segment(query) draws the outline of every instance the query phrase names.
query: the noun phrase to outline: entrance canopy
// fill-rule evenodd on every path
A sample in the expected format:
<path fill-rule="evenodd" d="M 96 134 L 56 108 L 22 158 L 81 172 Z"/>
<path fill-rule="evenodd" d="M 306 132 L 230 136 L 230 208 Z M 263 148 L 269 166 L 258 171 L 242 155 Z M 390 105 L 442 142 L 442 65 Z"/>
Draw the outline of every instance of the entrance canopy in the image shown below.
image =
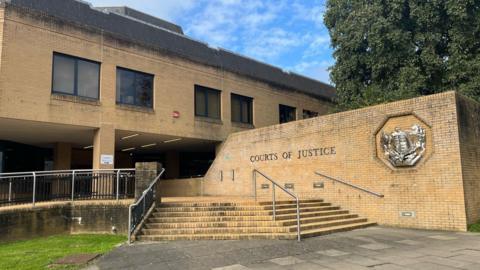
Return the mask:
<path fill-rule="evenodd" d="M 97 128 L 72 125 L 68 125 L 0 118 L 0 169 L 5 172 L 62 169 L 90 169 L 94 167 L 93 158 L 95 145 L 94 139 Z M 154 161 L 162 163 L 167 170 L 166 178 L 187 178 L 201 176 L 206 173 L 215 156 L 215 149 L 220 142 L 216 141 L 161 134 L 156 134 L 124 130 L 114 130 L 115 134 L 108 143 L 114 143 L 114 159 L 116 168 L 131 168 L 135 166 L 135 162 Z"/>

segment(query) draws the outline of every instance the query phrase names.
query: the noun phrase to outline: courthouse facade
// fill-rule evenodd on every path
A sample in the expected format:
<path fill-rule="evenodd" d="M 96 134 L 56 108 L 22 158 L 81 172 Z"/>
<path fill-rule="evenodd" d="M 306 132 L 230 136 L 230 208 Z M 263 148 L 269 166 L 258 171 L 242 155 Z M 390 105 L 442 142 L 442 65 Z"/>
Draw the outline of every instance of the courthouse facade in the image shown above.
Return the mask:
<path fill-rule="evenodd" d="M 126 7 L 93 7 L 87 3 L 74 0 L 1 0 L 0 13 L 0 172 L 64 169 L 110 168 L 131 167 L 138 161 L 159 161 L 167 168 L 167 178 L 184 178 L 204 175 L 215 156 L 215 151 L 230 133 L 326 114 L 330 109 L 335 93 L 331 86 L 257 61 L 192 39 L 185 35 L 179 26 Z"/>

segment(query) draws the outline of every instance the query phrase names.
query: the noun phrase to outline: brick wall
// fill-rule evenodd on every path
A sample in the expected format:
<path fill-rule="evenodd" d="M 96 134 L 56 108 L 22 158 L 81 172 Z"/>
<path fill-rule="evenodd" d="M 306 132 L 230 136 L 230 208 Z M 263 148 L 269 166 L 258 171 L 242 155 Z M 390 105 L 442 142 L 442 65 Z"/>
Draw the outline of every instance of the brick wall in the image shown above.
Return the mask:
<path fill-rule="evenodd" d="M 3 41 L 0 80 L 0 117 L 96 128 L 106 125 L 114 129 L 220 141 L 226 138 L 230 132 L 250 129 L 231 123 L 230 94 L 234 93 L 254 98 L 254 126 L 259 127 L 279 123 L 278 104 L 285 104 L 297 108 L 297 117 L 301 118 L 302 110 L 306 109 L 326 114 L 332 104 L 301 93 L 291 91 L 216 68 L 195 63 L 153 48 L 132 43 L 97 30 L 11 6 L 0 10 L 0 41 Z M 100 99 L 97 103 L 77 98 L 51 95 L 53 51 L 101 62 Z M 116 67 L 127 68 L 155 75 L 154 82 L 154 110 L 144 110 L 127 106 L 116 105 Z M 194 117 L 194 83 L 222 90 L 221 116 L 222 122 L 210 123 Z M 180 118 L 172 118 L 172 111 L 180 111 Z"/>
<path fill-rule="evenodd" d="M 480 104 L 474 101 L 459 95 L 457 100 L 458 106 L 458 120 L 460 135 L 460 140 L 461 160 L 463 175 L 467 221 L 470 224 L 477 222 L 480 218 Z"/>
<path fill-rule="evenodd" d="M 13 241 L 51 235 L 75 233 L 114 233 L 127 234 L 128 220 L 128 207 L 131 202 L 130 200 L 116 202 L 116 201 L 79 202 L 73 203 L 68 202 L 56 203 L 43 203 L 34 208 L 23 206 L 18 206 L 3 208 L 0 211 L 0 242 Z"/>
<path fill-rule="evenodd" d="M 224 144 L 213 165 L 205 177 L 203 194 L 210 195 L 253 196 L 254 192 L 252 176 L 252 171 L 255 167 L 270 176 L 281 184 L 292 183 L 296 186 L 292 190 L 302 198 L 323 198 L 367 217 L 383 225 L 431 229 L 466 230 L 467 220 L 465 210 L 465 205 L 457 117 L 456 95 L 453 91 L 440 94 L 386 104 L 280 125 L 232 134 Z M 394 169 L 386 162 L 377 136 L 382 130 L 396 127 L 409 128 L 414 124 L 419 124 L 427 130 L 427 150 L 424 156 L 415 167 Z M 344 180 L 372 191 L 383 194 L 383 199 L 315 175 L 315 171 Z M 331 152 L 333 146 L 335 154 L 316 156 L 298 159 L 298 150 L 324 148 Z M 261 184 L 266 182 L 258 177 L 256 192 L 261 199 L 271 198 L 271 189 L 261 189 Z M 251 162 L 251 157 L 268 155 L 268 161 Z M 314 189 L 313 184 L 317 182 L 324 182 L 324 188 Z M 413 217 L 400 216 L 400 212 L 415 212 Z M 292 152 L 292 157 L 288 158 L 288 152 Z"/>

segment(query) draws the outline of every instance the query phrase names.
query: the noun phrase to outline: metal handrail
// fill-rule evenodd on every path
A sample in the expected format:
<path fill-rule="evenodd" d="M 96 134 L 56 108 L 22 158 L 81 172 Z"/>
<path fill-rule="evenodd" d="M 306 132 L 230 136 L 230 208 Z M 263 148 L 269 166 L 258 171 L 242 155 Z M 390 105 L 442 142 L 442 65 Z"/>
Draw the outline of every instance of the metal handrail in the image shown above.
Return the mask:
<path fill-rule="evenodd" d="M 301 236 L 300 219 L 300 215 L 299 198 L 293 193 L 284 188 L 268 176 L 256 169 L 254 169 L 253 172 L 253 177 L 255 189 L 255 200 L 257 199 L 256 188 L 256 176 L 257 172 L 259 174 L 272 183 L 272 202 L 273 216 L 273 220 L 276 221 L 276 207 L 275 190 L 275 186 L 277 186 L 283 191 L 294 198 L 296 200 L 297 216 L 297 240 L 301 242 Z"/>
<path fill-rule="evenodd" d="M 319 172 L 315 172 L 315 174 L 329 179 L 340 183 L 353 188 L 367 193 L 378 197 L 383 198 L 384 196 L 385 195 L 375 192 L 374 192 L 362 187 L 349 183 L 347 181 L 336 178 L 329 176 L 326 175 Z"/>
<path fill-rule="evenodd" d="M 165 171 L 165 168 L 162 168 L 160 172 L 157 176 L 152 182 L 147 189 L 145 189 L 140 197 L 137 201 L 133 203 L 129 206 L 128 225 L 128 243 L 131 244 L 131 237 L 133 232 L 137 227 L 140 222 L 145 218 L 145 214 L 147 209 L 146 200 L 145 201 L 146 195 L 150 192 L 152 192 L 155 196 L 155 192 L 153 188 L 161 177 Z M 139 221 L 138 224 L 132 224 L 132 209 L 140 204 L 143 200 L 143 209 L 141 218 L 136 221 Z M 152 205 L 153 205 L 155 200 L 153 200 L 152 204 L 147 208 L 150 209 Z M 133 225 L 134 227 L 131 226 Z"/>
<path fill-rule="evenodd" d="M 127 168 L 125 169 L 90 169 L 68 170 L 58 170 L 42 171 L 20 172 L 4 173 L 0 173 L 0 179 L 12 179 L 25 178 L 29 177 L 33 180 L 32 187 L 32 207 L 35 207 L 36 202 L 36 198 L 37 178 L 40 177 L 50 176 L 65 175 L 72 175 L 72 183 L 71 200 L 73 201 L 75 197 L 74 195 L 75 187 L 75 176 L 82 176 L 88 173 L 115 173 L 117 177 L 116 180 L 116 192 L 115 196 L 116 200 L 119 200 L 119 188 L 120 182 L 119 180 L 122 173 L 134 172 L 137 170 L 133 168 Z M 8 197 L 10 202 L 12 195 L 12 181 L 10 181 L 9 188 L 9 193 Z"/>
<path fill-rule="evenodd" d="M 56 174 L 63 173 L 70 173 L 74 171 L 77 172 L 100 172 L 104 171 L 108 172 L 109 171 L 115 171 L 119 170 L 124 171 L 134 171 L 137 169 L 133 168 L 123 168 L 121 169 L 86 169 L 66 170 L 60 170 L 40 171 L 36 171 L 20 172 L 4 173 L 0 173 L 0 177 L 5 176 L 20 175 L 31 176 L 32 174 L 33 173 L 45 175 L 47 173 L 52 173 Z"/>

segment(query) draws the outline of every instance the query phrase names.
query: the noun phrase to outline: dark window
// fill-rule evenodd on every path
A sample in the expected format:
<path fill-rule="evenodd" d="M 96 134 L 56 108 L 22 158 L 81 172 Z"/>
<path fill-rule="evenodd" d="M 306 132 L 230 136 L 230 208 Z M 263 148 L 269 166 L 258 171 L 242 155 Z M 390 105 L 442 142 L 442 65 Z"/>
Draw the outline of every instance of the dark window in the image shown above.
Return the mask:
<path fill-rule="evenodd" d="M 293 121 L 297 120 L 296 119 L 296 108 L 284 105 L 279 105 L 280 123 L 285 123 Z"/>
<path fill-rule="evenodd" d="M 4 152 L 0 151 L 0 173 L 3 173 L 3 153 Z"/>
<path fill-rule="evenodd" d="M 220 119 L 220 97 L 221 91 L 214 89 L 201 86 L 195 84 L 195 115 L 197 116 L 213 118 Z"/>
<path fill-rule="evenodd" d="M 231 94 L 231 117 L 232 122 L 242 123 L 249 124 L 253 124 L 253 108 L 252 103 L 253 105 L 253 99 L 249 97 L 233 94 Z"/>
<path fill-rule="evenodd" d="M 153 75 L 135 71 L 122 68 L 117 68 L 117 93 L 116 97 L 117 104 L 122 104 L 145 107 L 152 108 L 153 106 L 153 87 L 154 77 Z"/>
<path fill-rule="evenodd" d="M 303 119 L 313 118 L 319 116 L 319 113 L 317 112 L 312 111 L 308 110 L 303 110 Z"/>
<path fill-rule="evenodd" d="M 99 88 L 100 64 L 96 62 L 56 53 L 53 54 L 53 73 L 52 92 L 55 93 L 65 94 L 77 96 L 94 99 L 99 99 Z"/>

